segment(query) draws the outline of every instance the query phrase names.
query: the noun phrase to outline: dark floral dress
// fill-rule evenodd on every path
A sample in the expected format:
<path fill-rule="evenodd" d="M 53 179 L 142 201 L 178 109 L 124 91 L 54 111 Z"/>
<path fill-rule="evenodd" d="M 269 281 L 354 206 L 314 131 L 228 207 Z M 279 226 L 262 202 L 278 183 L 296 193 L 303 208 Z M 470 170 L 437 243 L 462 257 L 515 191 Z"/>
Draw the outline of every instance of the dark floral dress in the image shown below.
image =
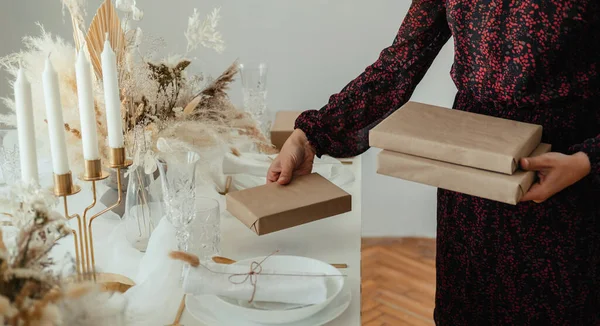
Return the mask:
<path fill-rule="evenodd" d="M 442 47 L 452 35 L 455 47 L 455 59 L 451 74 L 458 90 L 453 108 L 542 125 L 544 129 L 543 141 L 552 144 L 554 151 L 570 154 L 580 151 L 587 153 L 592 163 L 592 171 L 589 176 L 541 204 L 529 202 L 514 206 L 442 190 L 438 190 L 437 263 L 437 291 L 434 317 L 438 325 L 600 325 L 600 0 L 414 0 L 393 44 L 382 51 L 379 59 L 340 92 L 332 96 L 325 108 L 304 112 L 296 122 L 296 127 L 304 130 L 319 155 L 327 154 L 338 157 L 359 155 L 368 149 L 368 131 L 407 101 Z"/>

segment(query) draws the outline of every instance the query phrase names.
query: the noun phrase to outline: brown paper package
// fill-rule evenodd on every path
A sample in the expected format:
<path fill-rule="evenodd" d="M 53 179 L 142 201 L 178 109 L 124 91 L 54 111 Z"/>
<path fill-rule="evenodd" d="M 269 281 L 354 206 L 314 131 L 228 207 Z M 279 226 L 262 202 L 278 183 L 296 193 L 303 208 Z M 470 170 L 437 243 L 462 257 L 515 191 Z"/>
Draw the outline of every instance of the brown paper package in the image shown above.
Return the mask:
<path fill-rule="evenodd" d="M 509 204 L 516 205 L 531 186 L 535 179 L 535 172 L 526 172 L 519 170 L 512 175 L 503 174 L 423 158 L 384 150 L 378 154 L 377 173 L 440 188 Z M 531 156 L 536 156 L 551 151 L 551 145 L 541 143 Z"/>
<path fill-rule="evenodd" d="M 226 207 L 229 212 L 257 234 L 262 235 L 289 228 L 351 211 L 351 195 L 316 173 L 297 177 L 289 184 L 285 186 L 273 183 L 226 194 Z"/>
<path fill-rule="evenodd" d="M 370 146 L 390 151 L 476 168 L 507 174 L 515 173 L 520 158 L 528 156 L 540 144 L 542 135 L 542 126 L 493 117 L 414 102 L 409 102 L 400 109 L 396 111 L 369 132 L 369 140 Z"/>
<path fill-rule="evenodd" d="M 292 133 L 295 125 L 295 121 L 302 111 L 277 111 L 275 119 L 270 132 L 271 140 L 272 144 L 276 146 L 276 148 L 281 149 L 283 145 Z"/>

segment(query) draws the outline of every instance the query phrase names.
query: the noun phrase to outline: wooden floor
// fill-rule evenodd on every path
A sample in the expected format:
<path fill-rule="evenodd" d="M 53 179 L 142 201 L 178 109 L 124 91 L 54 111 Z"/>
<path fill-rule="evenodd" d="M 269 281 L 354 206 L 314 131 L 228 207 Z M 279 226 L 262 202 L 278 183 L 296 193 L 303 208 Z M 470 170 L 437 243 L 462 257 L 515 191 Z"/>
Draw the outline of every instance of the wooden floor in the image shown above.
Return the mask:
<path fill-rule="evenodd" d="M 407 238 L 396 238 L 394 239 L 363 239 L 362 260 L 362 326 L 373 326 L 434 325 L 433 316 L 435 288 L 435 239 Z"/>

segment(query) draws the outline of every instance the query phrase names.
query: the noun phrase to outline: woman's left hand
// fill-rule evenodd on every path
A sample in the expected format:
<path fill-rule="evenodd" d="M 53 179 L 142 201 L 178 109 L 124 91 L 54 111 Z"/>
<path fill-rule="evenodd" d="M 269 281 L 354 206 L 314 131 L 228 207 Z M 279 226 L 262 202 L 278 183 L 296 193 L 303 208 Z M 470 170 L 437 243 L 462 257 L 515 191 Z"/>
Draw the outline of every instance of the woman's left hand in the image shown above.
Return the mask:
<path fill-rule="evenodd" d="M 521 201 L 533 201 L 537 203 L 543 202 L 552 196 L 579 181 L 589 174 L 591 170 L 591 164 L 587 154 L 581 152 L 571 155 L 567 155 L 554 152 L 550 152 L 536 157 L 524 158 L 520 161 L 521 168 L 527 171 L 536 171 L 538 175 L 539 179 L 522 198 Z"/>

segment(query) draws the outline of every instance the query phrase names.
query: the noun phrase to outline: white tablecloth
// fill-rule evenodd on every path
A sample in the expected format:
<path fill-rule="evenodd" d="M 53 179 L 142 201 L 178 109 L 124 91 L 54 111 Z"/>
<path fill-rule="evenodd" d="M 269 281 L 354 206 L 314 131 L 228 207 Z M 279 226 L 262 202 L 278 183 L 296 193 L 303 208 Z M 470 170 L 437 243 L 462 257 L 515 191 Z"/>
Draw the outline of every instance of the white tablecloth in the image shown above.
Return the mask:
<path fill-rule="evenodd" d="M 352 302 L 348 310 L 339 318 L 327 325 L 336 326 L 351 326 L 360 325 L 360 268 L 361 228 L 361 158 L 354 158 L 351 167 L 355 176 L 355 181 L 343 188 L 353 195 L 352 203 L 353 207 L 352 212 L 259 237 L 236 219 L 225 212 L 225 204 L 224 197 L 219 195 L 212 189 L 204 189 L 201 195 L 218 199 L 221 204 L 222 255 L 236 260 L 269 254 L 278 249 L 280 254 L 305 256 L 333 263 L 346 263 L 350 267 L 343 272 L 347 275 L 346 281 L 352 290 Z M 94 221 L 93 230 L 96 263 L 98 271 L 120 274 L 128 277 L 138 283 L 148 276 L 143 266 L 140 271 L 140 264 L 144 254 L 133 248 L 125 239 L 125 228 L 121 226 L 117 214 L 107 213 Z M 182 296 L 182 291 L 175 291 L 168 297 L 149 298 L 145 300 L 128 304 L 141 307 L 156 304 L 158 309 L 152 309 L 158 315 L 140 324 L 151 326 L 156 325 L 164 325 L 173 321 Z M 91 191 L 84 189 L 81 193 L 68 199 L 71 213 L 80 212 L 92 201 Z M 54 250 L 53 256 L 59 259 L 69 252 L 73 253 L 73 239 L 70 237 L 62 240 Z M 183 314 L 182 325 L 202 325 L 187 312 Z M 98 188 L 98 199 L 109 188 L 99 183 Z M 99 203 L 89 212 L 93 215 L 106 207 Z M 163 280 L 151 277 L 146 282 L 161 284 Z M 71 220 L 71 227 L 76 228 L 76 220 Z M 178 273 L 179 269 L 175 267 L 169 273 Z M 46 179 L 51 174 L 46 171 Z M 167 246 L 175 244 L 165 244 L 165 252 Z"/>

